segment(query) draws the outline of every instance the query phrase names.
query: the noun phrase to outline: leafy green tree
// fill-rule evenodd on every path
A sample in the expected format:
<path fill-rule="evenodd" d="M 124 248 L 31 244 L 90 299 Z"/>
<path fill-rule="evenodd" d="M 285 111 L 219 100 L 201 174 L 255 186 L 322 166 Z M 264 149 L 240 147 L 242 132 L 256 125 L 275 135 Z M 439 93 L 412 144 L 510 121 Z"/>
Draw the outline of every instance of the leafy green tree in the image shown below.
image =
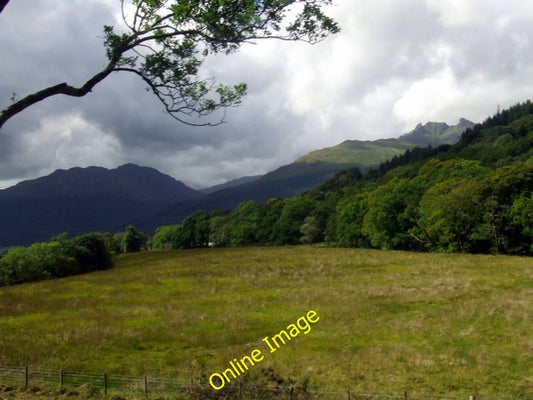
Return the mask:
<path fill-rule="evenodd" d="M 157 228 L 152 241 L 152 248 L 155 250 L 184 249 L 189 247 L 189 238 L 183 225 L 173 225 L 169 226 L 162 226 Z"/>
<path fill-rule="evenodd" d="M 230 214 L 229 221 L 230 244 L 233 246 L 247 246 L 257 243 L 256 236 L 258 225 L 260 210 L 259 206 L 253 201 L 247 201 L 242 203 Z"/>
<path fill-rule="evenodd" d="M 515 202 L 521 198 L 528 198 L 532 192 L 533 184 L 533 160 L 525 162 L 519 161 L 496 169 L 492 171 L 491 175 L 487 180 L 487 184 L 489 188 L 483 208 L 486 230 L 492 237 L 495 249 L 493 250 L 501 253 L 522 254 L 529 252 L 528 238 L 524 236 L 524 232 L 520 225 L 515 224 L 515 214 L 512 214 L 512 208 Z"/>
<path fill-rule="evenodd" d="M 434 186 L 427 191 L 420 202 L 420 212 L 421 216 L 419 222 L 421 228 L 429 241 L 428 246 L 434 250 L 458 252 L 486 251 L 491 247 L 490 243 L 491 239 L 487 236 L 483 218 L 484 214 L 484 202 L 487 192 L 487 185 L 486 180 L 477 178 L 464 180 L 449 179 Z"/>
<path fill-rule="evenodd" d="M 368 212 L 364 215 L 362 232 L 370 241 L 373 246 L 384 249 L 409 249 L 413 250 L 422 248 L 422 240 L 416 233 L 418 214 L 419 202 L 424 190 L 412 180 L 403 178 L 394 178 L 371 192 L 368 197 Z"/>
<path fill-rule="evenodd" d="M 280 245 L 291 244 L 299 244 L 301 235 L 300 229 L 303 224 L 306 217 L 313 216 L 313 212 L 315 208 L 315 202 L 301 196 L 297 196 L 286 200 L 285 199 L 283 208 L 281 213 L 273 228 L 273 232 L 275 239 L 274 244 Z"/>
<path fill-rule="evenodd" d="M 50 277 L 58 278 L 78 274 L 81 272 L 81 268 L 79 264 L 70 253 L 68 245 L 65 244 L 58 241 L 50 241 L 48 242 L 32 244 L 27 250 L 30 256 L 34 261 L 36 267 L 42 271 L 42 273 Z"/>
<path fill-rule="evenodd" d="M 113 256 L 121 253 L 122 251 L 121 245 L 124 237 L 124 234 L 121 235 L 117 234 L 112 234 L 108 232 L 104 232 L 102 235 L 105 242 L 105 245 L 108 250 Z"/>
<path fill-rule="evenodd" d="M 58 241 L 51 241 L 42 243 L 35 243 L 27 248 L 20 246 L 16 246 L 9 249 L 0 261 L 0 285 L 9 285 L 26 282 L 37 281 L 57 277 L 62 277 L 82 272 L 79 264 L 70 253 L 71 248 L 66 246 Z"/>
<path fill-rule="evenodd" d="M 459 180 L 465 180 L 479 177 L 484 178 L 488 177 L 490 173 L 490 169 L 482 165 L 481 161 L 477 160 L 469 160 L 453 158 L 453 159 L 443 161 L 438 159 L 431 159 L 424 163 L 420 168 L 415 179 L 416 184 L 424 187 L 425 188 L 429 188 L 439 183 L 450 179 Z"/>
<path fill-rule="evenodd" d="M 156 230 L 152 238 L 151 245 L 151 249 L 156 250 L 167 250 L 171 248 L 170 239 L 170 234 L 171 226 L 159 226 Z"/>
<path fill-rule="evenodd" d="M 126 227 L 124 236 L 123 236 L 121 244 L 122 252 L 127 253 L 133 252 L 137 252 L 145 249 L 147 242 L 147 236 L 133 226 L 131 225 Z"/>
<path fill-rule="evenodd" d="M 369 210 L 368 201 L 368 194 L 364 192 L 349 197 L 337 205 L 336 222 L 336 241 L 340 246 L 357 247 L 364 248 L 370 246 L 369 238 L 362 234 L 364 217 Z"/>
<path fill-rule="evenodd" d="M 263 205 L 260 210 L 256 235 L 256 239 L 258 243 L 266 245 L 272 244 L 275 242 L 274 225 L 280 216 L 284 206 L 284 201 L 280 198 L 272 198 Z"/>
<path fill-rule="evenodd" d="M 0 261 L 0 285 L 9 285 L 19 283 L 43 280 L 46 279 L 63 277 L 80 273 L 81 269 L 80 265 L 70 253 L 70 248 L 66 241 L 53 240 L 47 242 L 35 243 L 27 248 L 18 246 L 10 248 L 3 258 Z"/>
<path fill-rule="evenodd" d="M 106 246 L 106 242 L 104 236 L 100 233 L 88 233 L 76 237 L 70 240 L 71 249 L 69 251 L 79 264 L 82 273 L 108 269 L 113 266 L 113 259 L 112 255 Z"/>
<path fill-rule="evenodd" d="M 186 248 L 194 248 L 207 247 L 209 240 L 210 227 L 209 224 L 210 216 L 205 211 L 199 210 L 184 219 L 183 224 L 184 235 L 186 238 Z"/>
<path fill-rule="evenodd" d="M 300 227 L 300 231 L 303 236 L 300 238 L 300 242 L 304 244 L 310 244 L 314 243 L 319 242 L 322 232 L 318 221 L 316 217 L 310 216 L 305 218 L 303 225 Z"/>
<path fill-rule="evenodd" d="M 59 235 L 47 242 L 35 243 L 28 247 L 15 246 L 9 249 L 0 260 L 0 286 L 69 276 L 81 273 L 107 269 L 113 267 L 113 257 L 106 244 L 109 234 L 88 233 L 69 240 L 65 234 Z"/>
<path fill-rule="evenodd" d="M 116 32 L 112 26 L 104 26 L 104 43 L 108 62 L 104 67 L 81 86 L 76 87 L 64 82 L 42 89 L 15 102 L 0 112 L 0 128 L 10 118 L 31 106 L 52 96 L 63 95 L 78 97 L 85 96 L 99 83 L 115 72 L 128 72 L 139 76 L 161 102 L 169 114 L 180 121 L 192 124 L 198 124 L 192 117 L 204 117 L 220 109 L 238 105 L 246 91 L 246 86 L 243 82 L 234 86 L 217 85 L 210 79 L 200 78 L 200 67 L 207 56 L 220 53 L 227 54 L 237 51 L 243 43 L 270 38 L 293 40 L 302 40 L 314 43 L 323 39 L 328 35 L 339 31 L 338 25 L 322 11 L 323 6 L 330 4 L 331 0 L 166 0 L 120 0 L 127 32 Z"/>
<path fill-rule="evenodd" d="M 522 236 L 522 239 L 518 245 L 519 251 L 528 254 L 533 254 L 533 193 L 528 197 L 524 196 L 519 198 L 514 201 L 510 209 L 510 215 L 512 222 L 519 230 Z"/>
<path fill-rule="evenodd" d="M 183 225 L 172 225 L 169 230 L 170 248 L 173 249 L 185 249 L 190 248 L 189 245 L 190 241 L 189 236 L 186 231 Z"/>
<path fill-rule="evenodd" d="M 28 282 L 46 279 L 50 277 L 50 275 L 40 268 L 38 261 L 28 250 L 27 248 L 20 246 L 13 246 L 8 251 L 0 261 L 0 285 L 11 285 L 19 283 Z"/>
<path fill-rule="evenodd" d="M 210 235 L 209 239 L 213 246 L 218 247 L 224 247 L 230 245 L 230 238 L 229 215 L 216 215 L 211 217 L 210 222 Z"/>

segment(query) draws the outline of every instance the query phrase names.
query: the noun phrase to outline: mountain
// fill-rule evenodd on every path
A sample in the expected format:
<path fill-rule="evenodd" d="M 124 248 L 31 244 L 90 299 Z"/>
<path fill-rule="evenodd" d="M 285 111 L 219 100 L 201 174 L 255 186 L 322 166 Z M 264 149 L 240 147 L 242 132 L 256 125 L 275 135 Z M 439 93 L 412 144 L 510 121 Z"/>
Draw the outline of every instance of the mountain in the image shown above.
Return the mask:
<path fill-rule="evenodd" d="M 394 157 L 417 145 L 423 146 L 454 142 L 471 123 L 462 119 L 456 126 L 431 122 L 419 125 L 412 131 L 395 139 L 384 139 L 373 141 L 346 141 L 336 146 L 312 152 L 290 164 L 282 166 L 262 176 L 245 177 L 212 187 L 196 191 L 171 177 L 151 168 L 127 164 L 112 170 L 99 167 L 77 168 L 56 171 L 48 176 L 20 183 L 15 186 L 0 191 L 0 247 L 15 244 L 27 244 L 46 239 L 63 232 L 73 235 L 91 231 L 102 231 L 115 232 L 123 230 L 125 225 L 132 224 L 148 233 L 153 233 L 158 226 L 180 223 L 185 217 L 196 211 L 230 210 L 245 201 L 252 200 L 261 204 L 274 197 L 288 198 L 318 186 L 340 171 L 353 167 L 366 170 Z"/>
<path fill-rule="evenodd" d="M 142 167 L 132 164 L 127 164 L 112 170 L 99 167 L 77 168 L 66 170 L 58 170 L 47 176 L 22 182 L 12 187 L 0 191 L 0 245 L 26 244 L 47 239 L 64 231 L 72 235 L 90 231 L 105 231 L 114 232 L 123 230 L 124 226 L 146 218 L 176 203 L 201 198 L 203 195 L 171 177 L 152 168 Z"/>
<path fill-rule="evenodd" d="M 253 176 L 246 176 L 231 180 L 222 184 L 217 185 L 210 187 L 197 190 L 206 195 L 212 194 L 212 193 L 232 187 L 239 186 L 239 185 L 253 181 L 261 177 L 261 175 L 257 175 Z"/>
<path fill-rule="evenodd" d="M 315 187 L 333 176 L 338 171 L 351 167 L 353 164 L 331 164 L 319 162 L 311 163 L 290 164 L 281 167 L 249 182 L 217 191 L 200 199 L 185 202 L 181 202 L 170 207 L 149 220 L 142 221 L 139 225 L 148 231 L 153 231 L 159 226 L 179 223 L 187 216 L 198 210 L 209 212 L 216 210 L 231 210 L 243 202 L 251 200 L 261 204 L 272 198 L 286 198 L 294 196 Z"/>
<path fill-rule="evenodd" d="M 460 140 L 462 133 L 474 127 L 474 123 L 463 118 L 462 117 L 456 125 L 450 126 L 445 123 L 428 122 L 424 125 L 418 124 L 413 131 L 403 135 L 398 140 L 405 142 L 421 147 L 431 146 L 436 147 L 443 144 L 454 144 Z"/>
<path fill-rule="evenodd" d="M 402 154 L 408 149 L 418 146 L 438 146 L 442 144 L 449 144 L 457 142 L 462 132 L 475 125 L 462 118 L 457 125 L 450 126 L 445 123 L 428 122 L 424 125 L 420 124 L 412 131 L 397 138 L 366 141 L 348 140 L 336 146 L 312 152 L 290 164 L 283 166 L 260 177 L 245 177 L 243 183 L 236 181 L 218 187 L 202 190 L 207 196 L 197 200 L 186 202 L 181 202 L 165 210 L 150 221 L 141 222 L 141 226 L 151 232 L 158 226 L 179 223 L 184 218 L 197 210 L 211 211 L 225 209 L 232 209 L 244 201 L 252 200 L 258 203 L 263 203 L 274 197 L 286 198 L 294 196 L 316 187 L 332 177 L 337 173 L 348 168 L 357 167 L 364 170 L 374 167 L 385 161 Z"/>
<path fill-rule="evenodd" d="M 351 164 L 364 170 L 376 166 L 385 161 L 402 154 L 408 149 L 415 147 L 425 147 L 429 146 L 436 147 L 443 144 L 454 144 L 460 139 L 461 135 L 465 130 L 474 126 L 475 124 L 465 119 L 460 119 L 458 124 L 450 126 L 448 124 L 440 122 L 429 122 L 423 125 L 419 124 L 411 132 L 404 134 L 397 138 L 382 139 L 371 141 L 347 140 L 338 145 L 311 152 L 295 161 L 297 163 L 307 163 L 320 161 L 328 163 Z"/>

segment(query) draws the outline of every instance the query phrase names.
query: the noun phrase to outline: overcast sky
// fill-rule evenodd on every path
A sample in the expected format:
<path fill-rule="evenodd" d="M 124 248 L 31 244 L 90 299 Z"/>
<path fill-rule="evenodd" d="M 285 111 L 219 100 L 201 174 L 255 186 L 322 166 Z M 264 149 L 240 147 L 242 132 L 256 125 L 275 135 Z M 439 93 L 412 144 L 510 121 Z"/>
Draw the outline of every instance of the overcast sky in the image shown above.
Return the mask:
<path fill-rule="evenodd" d="M 137 77 L 118 74 L 109 77 L 83 98 L 57 97 L 46 100 L 9 120 L 0 131 L 0 189 L 20 181 L 48 174 L 56 169 L 95 165 L 111 168 L 130 162 L 156 168 L 195 188 L 211 186 L 237 177 L 266 173 L 313 150 L 334 145 L 348 139 L 370 140 L 397 136 L 414 128 L 418 122 L 436 121 L 454 124 L 462 117 L 478 123 L 496 112 L 499 104 L 502 108 L 533 98 L 533 2 L 529 0 L 336 0 L 327 12 L 341 24 L 342 32 L 317 45 L 271 41 L 244 46 L 238 54 L 205 61 L 205 72 L 224 83 L 247 82 L 249 89 L 241 107 L 229 110 L 224 125 L 210 128 L 194 128 L 180 124 L 162 111 L 162 106 Z M 13 94 L 18 98 L 48 86 L 65 81 L 74 85 L 82 84 L 107 63 L 101 37 L 103 24 L 119 25 L 120 0 L 12 0 L 0 15 L 0 109 L 8 105 Z"/>

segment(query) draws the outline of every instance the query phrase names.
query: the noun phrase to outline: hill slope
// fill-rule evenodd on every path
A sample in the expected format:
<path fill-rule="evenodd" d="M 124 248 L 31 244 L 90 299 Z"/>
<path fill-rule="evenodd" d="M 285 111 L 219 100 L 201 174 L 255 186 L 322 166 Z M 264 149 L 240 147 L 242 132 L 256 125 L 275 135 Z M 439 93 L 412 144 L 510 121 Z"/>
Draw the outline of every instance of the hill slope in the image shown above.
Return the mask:
<path fill-rule="evenodd" d="M 235 388 L 266 378 L 269 367 L 285 381 L 309 379 L 309 391 L 327 391 L 340 393 L 325 398 L 347 399 L 346 390 L 350 386 L 353 399 L 374 397 L 367 394 L 384 393 L 402 398 L 405 390 L 411 398 L 500 398 L 531 399 L 533 395 L 532 379 L 531 322 L 533 308 L 531 259 L 501 256 L 430 254 L 301 246 L 287 247 L 191 250 L 174 252 L 146 252 L 121 256 L 114 269 L 86 275 L 4 288 L 0 291 L 0 363 L 6 365 L 85 372 L 106 372 L 113 375 L 165 377 L 186 381 L 224 370 L 229 361 L 250 353 L 255 347 L 263 351 L 265 359 L 234 381 Z M 315 310 L 319 318 L 308 333 L 298 335 L 271 354 L 262 339 L 280 332 L 310 310 Z"/>
<path fill-rule="evenodd" d="M 210 212 L 216 210 L 230 210 L 246 201 L 253 201 L 261 204 L 272 198 L 289 198 L 315 187 L 333 176 L 336 172 L 349 168 L 353 164 L 333 164 L 318 162 L 312 163 L 295 163 L 283 166 L 249 182 L 217 191 L 200 199 L 177 203 L 155 216 L 139 222 L 139 226 L 148 231 L 153 231 L 159 226 L 180 223 L 187 216 L 198 210 Z"/>
<path fill-rule="evenodd" d="M 244 201 L 252 200 L 258 203 L 263 203 L 272 198 L 288 198 L 316 187 L 334 176 L 337 172 L 353 167 L 365 169 L 377 166 L 381 163 L 403 153 L 408 149 L 418 146 L 434 146 L 455 143 L 463 132 L 474 124 L 462 118 L 457 125 L 450 126 L 445 123 L 429 122 L 423 125 L 419 124 L 414 130 L 395 139 L 382 139 L 374 141 L 346 141 L 336 146 L 315 151 L 275 170 L 239 185 L 224 188 L 218 191 L 207 190 L 209 195 L 197 201 L 177 204 L 159 215 L 151 221 L 145 221 L 140 224 L 151 231 L 158 226 L 182 222 L 183 218 L 197 210 L 211 211 L 219 209 L 232 209 Z"/>
<path fill-rule="evenodd" d="M 336 146 L 314 151 L 296 160 L 296 163 L 307 163 L 320 161 L 330 163 L 353 164 L 362 170 L 377 166 L 381 163 L 403 153 L 408 149 L 415 147 L 424 147 L 431 146 L 435 147 L 445 144 L 454 144 L 459 140 L 461 135 L 465 130 L 474 126 L 475 124 L 465 119 L 460 119 L 458 124 L 450 126 L 446 123 L 430 122 L 423 125 L 419 123 L 414 130 L 397 138 L 385 139 L 381 139 L 373 141 L 368 141 L 348 140 Z"/>

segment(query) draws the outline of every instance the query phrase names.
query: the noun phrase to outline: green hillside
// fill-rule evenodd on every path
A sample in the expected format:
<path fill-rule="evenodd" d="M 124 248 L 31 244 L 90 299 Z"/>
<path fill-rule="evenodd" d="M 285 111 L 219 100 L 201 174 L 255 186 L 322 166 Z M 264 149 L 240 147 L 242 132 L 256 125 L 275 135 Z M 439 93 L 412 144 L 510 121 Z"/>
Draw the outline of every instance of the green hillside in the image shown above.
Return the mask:
<path fill-rule="evenodd" d="M 381 139 L 373 141 L 368 141 L 348 140 L 338 145 L 311 152 L 295 161 L 297 163 L 306 163 L 321 162 L 345 164 L 352 164 L 364 169 L 377 166 L 381 163 L 402 154 L 407 150 L 417 146 L 425 147 L 430 145 L 434 147 L 445 144 L 453 144 L 457 142 L 462 134 L 465 130 L 474 126 L 474 124 L 462 118 L 457 125 L 450 126 L 445 123 L 429 122 L 424 125 L 420 124 L 412 131 L 397 138 L 385 139 Z"/>
<path fill-rule="evenodd" d="M 183 379 L 208 377 L 227 368 L 228 362 L 261 348 L 265 358 L 238 380 L 255 382 L 271 368 L 283 380 L 308 381 L 310 391 L 325 390 L 345 394 L 349 386 L 352 393 L 403 395 L 406 390 L 411 398 L 469 397 L 526 399 L 533 397 L 533 360 L 531 326 L 533 315 L 533 275 L 530 258 L 500 256 L 433 254 L 350 249 L 302 247 L 211 249 L 165 252 L 147 252 L 120 256 L 114 269 L 64 279 L 0 288 L 0 364 L 35 368 Z M 271 354 L 262 339 L 276 335 L 312 309 L 319 318 L 306 335 L 302 332 Z"/>
<path fill-rule="evenodd" d="M 324 162 L 344 164 L 355 164 L 361 167 L 369 167 L 378 165 L 382 162 L 392 158 L 393 156 L 403 154 L 409 148 L 415 146 L 395 139 L 383 139 L 374 141 L 359 141 L 353 140 L 347 141 L 335 146 L 314 151 L 296 160 L 295 163 L 303 163 Z"/>

